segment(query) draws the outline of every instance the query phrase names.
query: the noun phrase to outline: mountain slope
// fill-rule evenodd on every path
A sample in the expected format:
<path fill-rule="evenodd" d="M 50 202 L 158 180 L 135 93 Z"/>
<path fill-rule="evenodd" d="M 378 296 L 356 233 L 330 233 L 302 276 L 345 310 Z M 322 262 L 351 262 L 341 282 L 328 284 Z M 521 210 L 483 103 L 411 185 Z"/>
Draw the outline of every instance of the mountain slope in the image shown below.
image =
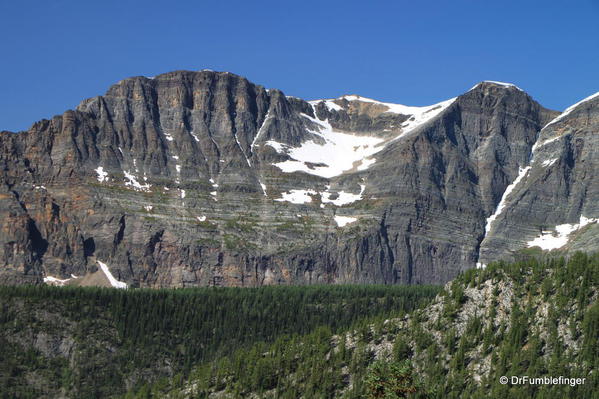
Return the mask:
<path fill-rule="evenodd" d="M 402 318 L 388 320 L 336 335 L 325 329 L 318 330 L 308 336 L 282 338 L 272 345 L 259 345 L 239 350 L 235 355 L 197 367 L 188 381 L 174 381 L 140 390 L 135 398 L 151 392 L 155 397 L 185 398 L 189 397 L 332 398 L 416 397 L 425 398 L 595 398 L 598 386 L 597 363 L 599 308 L 598 303 L 599 257 L 577 253 L 568 260 L 552 259 L 541 263 L 534 259 L 513 264 L 496 263 L 483 270 L 470 270 L 446 286 L 444 291 L 430 304 Z M 384 396 L 385 388 L 376 395 L 368 395 L 370 385 L 379 381 L 391 383 L 396 378 L 411 396 Z M 578 383 L 546 384 L 512 383 L 512 376 L 579 378 Z M 508 384 L 500 383 L 500 376 L 508 376 Z"/>
<path fill-rule="evenodd" d="M 599 165 L 598 137 L 599 127 L 599 92 L 571 107 L 547 124 L 540 132 L 538 140 L 532 150 L 530 160 L 522 165 L 521 178 L 506 198 L 504 210 L 497 215 L 489 234 L 481 244 L 481 263 L 501 258 L 511 258 L 513 253 L 521 248 L 537 246 L 547 250 L 570 250 L 596 248 L 599 244 L 599 230 L 595 220 L 599 215 L 599 180 L 596 175 Z"/>
<path fill-rule="evenodd" d="M 0 393 L 3 398 L 66 398 L 113 397 L 161 379 L 185 375 L 193 365 L 225 356 L 257 342 L 273 342 L 277 337 L 287 334 L 307 334 L 317 327 L 325 325 L 334 331 L 341 331 L 361 320 L 402 314 L 428 302 L 440 291 L 440 287 L 424 286 L 357 286 L 261 287 L 253 289 L 227 288 L 222 289 L 200 288 L 176 290 L 122 290 L 98 288 L 57 288 L 42 286 L 0 286 Z"/>
<path fill-rule="evenodd" d="M 0 134 L 1 191 L 0 280 L 7 284 L 40 283 L 44 278 L 75 279 L 97 272 L 101 261 L 115 279 L 131 286 L 170 287 L 205 285 L 249 286 L 288 283 L 443 283 L 489 256 L 478 253 L 486 232 L 487 219 L 495 213 L 503 194 L 528 161 L 540 129 L 559 114 L 543 108 L 518 87 L 495 82 L 482 82 L 461 96 L 427 107 L 410 107 L 353 96 L 307 102 L 255 84 L 231 73 L 176 71 L 151 78 L 137 77 L 121 81 L 101 96 L 84 101 L 74 111 L 34 124 L 28 132 Z"/>

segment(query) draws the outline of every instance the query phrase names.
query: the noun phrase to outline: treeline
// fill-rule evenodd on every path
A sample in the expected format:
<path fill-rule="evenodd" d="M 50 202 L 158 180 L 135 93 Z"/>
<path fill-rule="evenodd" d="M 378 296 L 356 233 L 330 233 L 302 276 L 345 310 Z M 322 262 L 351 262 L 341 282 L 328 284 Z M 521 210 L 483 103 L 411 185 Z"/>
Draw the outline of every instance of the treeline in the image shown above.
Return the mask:
<path fill-rule="evenodd" d="M 412 312 L 408 318 L 388 323 L 381 320 L 352 329 L 349 333 L 335 334 L 329 329 L 319 329 L 305 337 L 291 336 L 279 337 L 273 345 L 262 344 L 240 349 L 232 355 L 198 366 L 192 371 L 190 379 L 164 380 L 128 394 L 127 398 L 162 397 L 168 393 L 170 398 L 206 398 L 214 394 L 223 398 L 259 397 L 266 398 L 503 398 L 596 398 L 599 391 L 599 290 L 599 256 L 578 253 L 567 260 L 562 258 L 539 261 L 534 259 L 513 263 L 495 263 L 483 270 L 470 270 L 458 277 L 442 295 L 442 301 L 434 306 Z M 560 377 L 587 378 L 583 385 L 523 385 L 501 384 L 500 376 Z"/>
<path fill-rule="evenodd" d="M 176 372 L 183 376 L 195 365 L 224 357 L 258 342 L 274 342 L 278 336 L 304 335 L 323 325 L 333 333 L 378 318 L 389 318 L 409 312 L 429 301 L 441 290 L 437 286 L 273 286 L 257 288 L 206 288 L 158 290 L 143 289 L 125 290 L 98 288 L 31 286 L 0 287 L 0 338 L 2 342 L 0 349 L 0 392 L 10 396 L 18 392 L 23 396 L 34 397 L 48 387 L 31 390 L 26 382 L 27 374 L 37 370 L 46 370 L 42 378 L 53 379 L 51 389 L 72 393 L 79 397 L 105 397 L 123 392 L 142 381 Z M 49 336 L 66 335 L 76 343 L 70 354 L 49 355 L 47 348 L 36 349 L 36 335 Z M 65 327 L 63 332 L 60 327 L 61 322 Z"/>

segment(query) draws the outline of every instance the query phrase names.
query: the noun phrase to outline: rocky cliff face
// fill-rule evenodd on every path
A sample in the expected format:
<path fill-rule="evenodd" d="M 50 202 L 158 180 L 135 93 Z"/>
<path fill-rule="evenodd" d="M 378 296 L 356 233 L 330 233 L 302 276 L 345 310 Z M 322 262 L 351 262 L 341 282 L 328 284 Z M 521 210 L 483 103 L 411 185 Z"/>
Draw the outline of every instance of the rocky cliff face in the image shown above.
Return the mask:
<path fill-rule="evenodd" d="M 547 124 L 541 131 L 531 153 L 530 159 L 522 164 L 519 179 L 505 198 L 503 210 L 497 213 L 497 218 L 489 224 L 490 230 L 481 247 L 481 263 L 500 258 L 510 258 L 512 253 L 524 247 L 538 246 L 547 250 L 596 250 L 599 246 L 599 229 L 596 222 L 599 215 L 599 180 L 596 172 L 599 165 L 598 139 L 599 127 L 599 95 L 596 94 L 571 107 Z"/>
<path fill-rule="evenodd" d="M 576 111 L 542 130 L 558 113 L 545 109 L 515 86 L 485 81 L 459 97 L 426 108 L 383 103 L 357 96 L 307 102 L 251 83 L 231 73 L 178 71 L 149 78 L 137 77 L 124 80 L 110 88 L 105 95 L 86 100 L 73 111 L 36 123 L 27 132 L 0 134 L 0 202 L 0 281 L 11 284 L 42 282 L 44 278 L 75 279 L 96 272 L 99 261 L 107 265 L 110 276 L 134 286 L 171 287 L 202 285 L 237 285 L 333 283 L 444 283 L 463 270 L 497 256 L 508 256 L 538 227 L 518 213 L 519 235 L 513 235 L 504 219 L 516 214 L 511 201 L 501 205 L 507 211 L 497 214 L 503 195 L 525 167 L 543 163 L 538 153 L 562 142 L 539 147 L 541 139 L 552 137 L 572 118 L 588 124 L 585 133 L 570 131 L 563 160 L 550 165 L 569 183 L 584 181 L 564 203 L 563 189 L 554 195 L 560 215 L 550 216 L 540 207 L 537 213 L 553 223 L 572 221 L 584 202 L 586 218 L 595 216 L 592 171 L 585 167 L 593 152 L 574 137 L 590 137 L 598 124 L 591 125 L 594 102 L 586 102 L 584 116 Z M 494 214 L 495 220 L 488 234 L 487 219 Z M 530 188 L 543 189 L 531 181 Z M 539 194 L 529 194 L 541 201 Z"/>

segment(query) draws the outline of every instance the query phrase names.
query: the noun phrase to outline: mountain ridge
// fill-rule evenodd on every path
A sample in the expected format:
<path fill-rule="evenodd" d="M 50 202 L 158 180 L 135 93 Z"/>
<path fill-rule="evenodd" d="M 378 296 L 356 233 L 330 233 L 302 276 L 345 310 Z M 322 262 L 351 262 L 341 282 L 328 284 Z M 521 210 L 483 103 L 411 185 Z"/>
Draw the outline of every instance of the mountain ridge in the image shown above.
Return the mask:
<path fill-rule="evenodd" d="M 429 107 L 411 107 L 347 95 L 336 99 L 304 101 L 230 73 L 177 71 L 150 77 L 127 78 L 110 87 L 105 94 L 82 101 L 77 109 L 35 124 L 27 132 L 0 135 L 4 211 L 0 279 L 6 283 L 40 282 L 48 276 L 60 279 L 87 275 L 99 269 L 96 259 L 107 264 L 115 279 L 136 286 L 244 285 L 364 282 L 393 283 L 445 283 L 460 271 L 498 258 L 514 256 L 515 246 L 499 246 L 500 250 L 478 249 L 487 236 L 485 226 L 507 189 L 527 163 L 540 131 L 559 113 L 547 110 L 514 85 L 483 81 L 462 95 Z M 525 237 L 516 241 L 525 248 Z"/>

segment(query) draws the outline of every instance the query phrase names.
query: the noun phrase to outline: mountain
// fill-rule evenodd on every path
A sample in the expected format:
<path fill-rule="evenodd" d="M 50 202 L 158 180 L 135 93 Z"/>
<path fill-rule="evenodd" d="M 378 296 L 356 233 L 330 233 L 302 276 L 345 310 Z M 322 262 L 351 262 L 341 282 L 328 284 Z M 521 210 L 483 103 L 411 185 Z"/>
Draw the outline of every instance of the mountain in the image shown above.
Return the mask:
<path fill-rule="evenodd" d="M 571 250 L 582 249 L 595 249 L 599 247 L 599 227 L 596 223 L 599 212 L 599 176 L 596 172 L 599 158 L 599 92 L 572 106 L 550 122 L 540 132 L 538 138 L 531 151 L 530 160 L 521 166 L 518 182 L 503 198 L 504 212 L 498 212 L 495 220 L 488 224 L 489 232 L 481 244 L 481 263 L 496 259 L 509 257 L 510 253 L 523 247 L 537 246 L 547 250 L 563 248 Z"/>
<path fill-rule="evenodd" d="M 150 78 L 136 77 L 118 82 L 103 95 L 83 101 L 76 109 L 34 124 L 27 132 L 0 132 L 0 232 L 0 281 L 5 284 L 40 283 L 145 287 L 252 286 L 271 284 L 360 283 L 410 284 L 445 283 L 462 271 L 500 258 L 511 259 L 542 234 L 547 238 L 569 226 L 563 249 L 597 249 L 595 218 L 599 217 L 593 173 L 595 163 L 593 133 L 597 131 L 598 100 L 592 97 L 561 114 L 544 108 L 515 85 L 484 81 L 458 97 L 423 108 L 384 103 L 354 95 L 325 100 L 306 101 L 254 84 L 235 74 L 204 70 L 199 72 L 177 71 Z"/>

